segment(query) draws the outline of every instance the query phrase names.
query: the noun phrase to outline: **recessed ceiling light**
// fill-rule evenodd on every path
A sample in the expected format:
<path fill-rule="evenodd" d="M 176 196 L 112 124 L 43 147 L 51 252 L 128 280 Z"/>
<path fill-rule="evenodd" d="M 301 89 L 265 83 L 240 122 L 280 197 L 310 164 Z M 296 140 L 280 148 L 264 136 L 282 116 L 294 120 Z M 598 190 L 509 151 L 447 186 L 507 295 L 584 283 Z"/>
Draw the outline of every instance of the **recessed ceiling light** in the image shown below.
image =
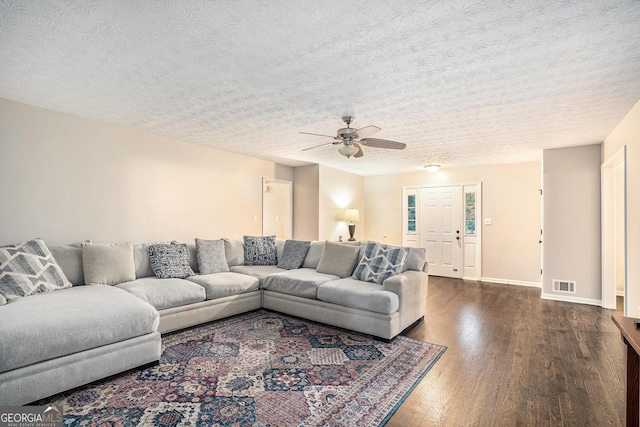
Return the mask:
<path fill-rule="evenodd" d="M 433 173 L 438 171 L 440 167 L 440 165 L 434 164 L 429 164 L 424 166 L 427 172 Z"/>

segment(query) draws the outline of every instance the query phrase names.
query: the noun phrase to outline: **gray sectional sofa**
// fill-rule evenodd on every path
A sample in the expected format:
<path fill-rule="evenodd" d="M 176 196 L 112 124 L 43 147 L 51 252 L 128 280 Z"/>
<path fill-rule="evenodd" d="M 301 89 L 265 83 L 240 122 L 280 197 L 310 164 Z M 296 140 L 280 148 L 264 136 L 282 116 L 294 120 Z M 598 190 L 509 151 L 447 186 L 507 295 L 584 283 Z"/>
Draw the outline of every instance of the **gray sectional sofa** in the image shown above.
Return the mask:
<path fill-rule="evenodd" d="M 407 249 L 401 271 L 388 277 L 380 284 L 355 279 L 350 274 L 363 263 L 365 244 L 348 250 L 351 257 L 356 251 L 355 264 L 351 265 L 333 251 L 345 249 L 330 242 L 311 242 L 300 268 L 284 269 L 274 265 L 245 265 L 245 249 L 242 240 L 224 239 L 224 257 L 229 270 L 212 274 L 196 274 L 183 278 L 158 278 L 151 267 L 148 254 L 149 244 L 135 244 L 132 252 L 135 275 L 117 283 L 84 285 L 83 254 L 80 244 L 49 247 L 52 256 L 73 286 L 51 292 L 41 293 L 12 300 L 0 306 L 0 405 L 25 404 L 130 369 L 158 361 L 161 353 L 161 334 L 257 309 L 264 308 L 372 335 L 384 339 L 390 339 L 424 317 L 428 280 L 424 249 Z M 189 265 L 195 274 L 199 271 L 195 245 L 189 245 Z M 277 256 L 282 259 L 285 241 L 276 241 Z"/>

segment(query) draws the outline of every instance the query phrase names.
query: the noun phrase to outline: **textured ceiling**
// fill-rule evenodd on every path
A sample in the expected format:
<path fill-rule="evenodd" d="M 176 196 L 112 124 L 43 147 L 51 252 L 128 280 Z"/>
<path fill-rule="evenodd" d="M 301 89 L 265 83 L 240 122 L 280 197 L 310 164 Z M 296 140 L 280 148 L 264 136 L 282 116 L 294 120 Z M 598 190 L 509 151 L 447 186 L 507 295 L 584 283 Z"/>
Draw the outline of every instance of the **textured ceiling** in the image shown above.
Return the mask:
<path fill-rule="evenodd" d="M 387 1 L 249 0 L 210 1 L 0 0 L 0 97 L 295 166 L 313 162 L 365 175 L 415 171 L 427 163 L 461 166 L 540 160 L 542 149 L 602 142 L 640 97 L 640 0 L 519 0 L 509 1 L 391 0 Z M 341 157 L 333 145 L 303 152 L 303 148 L 332 140 L 297 133 L 301 131 L 332 134 L 343 125 L 340 118 L 345 111 L 357 115 L 356 128 L 372 124 L 383 128 L 375 137 L 407 143 L 406 151 L 365 148 L 365 156 L 358 159 Z"/>

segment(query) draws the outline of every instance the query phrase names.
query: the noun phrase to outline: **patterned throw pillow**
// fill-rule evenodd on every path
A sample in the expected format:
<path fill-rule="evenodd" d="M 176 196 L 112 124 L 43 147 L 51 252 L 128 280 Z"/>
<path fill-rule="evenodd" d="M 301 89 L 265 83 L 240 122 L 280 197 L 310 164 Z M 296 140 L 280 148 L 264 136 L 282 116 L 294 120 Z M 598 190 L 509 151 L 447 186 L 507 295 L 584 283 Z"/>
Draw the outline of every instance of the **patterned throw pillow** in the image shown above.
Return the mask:
<path fill-rule="evenodd" d="M 284 246 L 283 255 L 277 266 L 281 268 L 290 270 L 300 268 L 304 261 L 310 247 L 311 241 L 286 240 Z"/>
<path fill-rule="evenodd" d="M 277 258 L 275 242 L 277 236 L 273 235 L 273 236 L 243 236 L 245 256 L 244 263 L 246 265 L 277 265 Z"/>
<path fill-rule="evenodd" d="M 389 277 L 399 274 L 403 271 L 404 264 L 408 254 L 408 248 L 389 246 L 372 242 L 365 245 L 362 258 L 354 271 L 352 277 L 359 280 L 381 284 Z"/>
<path fill-rule="evenodd" d="M 196 238 L 196 254 L 198 266 L 200 274 L 211 274 L 223 272 L 229 272 L 229 268 L 226 261 L 225 250 L 225 245 L 223 240 L 205 240 Z"/>
<path fill-rule="evenodd" d="M 159 278 L 183 278 L 193 276 L 194 273 L 189 264 L 189 254 L 187 244 L 151 244 L 148 249 L 151 267 L 155 274 Z"/>
<path fill-rule="evenodd" d="M 17 244 L 0 247 L 0 294 L 8 301 L 33 294 L 53 291 L 59 289 L 68 288 L 72 286 L 50 252 L 43 240 L 35 239 L 30 241 Z"/>

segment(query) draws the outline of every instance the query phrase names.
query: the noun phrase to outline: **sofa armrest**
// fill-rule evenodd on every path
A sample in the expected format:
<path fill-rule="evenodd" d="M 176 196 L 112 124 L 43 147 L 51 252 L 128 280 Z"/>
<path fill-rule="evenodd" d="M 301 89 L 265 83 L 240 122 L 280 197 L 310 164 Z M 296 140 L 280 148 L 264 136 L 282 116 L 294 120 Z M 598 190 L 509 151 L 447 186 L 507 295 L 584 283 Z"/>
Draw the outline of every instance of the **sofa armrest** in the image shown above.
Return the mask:
<path fill-rule="evenodd" d="M 391 277 L 385 280 L 383 284 L 383 289 L 397 294 L 399 298 L 399 308 L 400 322 L 403 330 L 424 316 L 426 304 L 428 287 L 428 276 L 425 272 L 413 271 L 406 271 L 402 273 Z"/>

